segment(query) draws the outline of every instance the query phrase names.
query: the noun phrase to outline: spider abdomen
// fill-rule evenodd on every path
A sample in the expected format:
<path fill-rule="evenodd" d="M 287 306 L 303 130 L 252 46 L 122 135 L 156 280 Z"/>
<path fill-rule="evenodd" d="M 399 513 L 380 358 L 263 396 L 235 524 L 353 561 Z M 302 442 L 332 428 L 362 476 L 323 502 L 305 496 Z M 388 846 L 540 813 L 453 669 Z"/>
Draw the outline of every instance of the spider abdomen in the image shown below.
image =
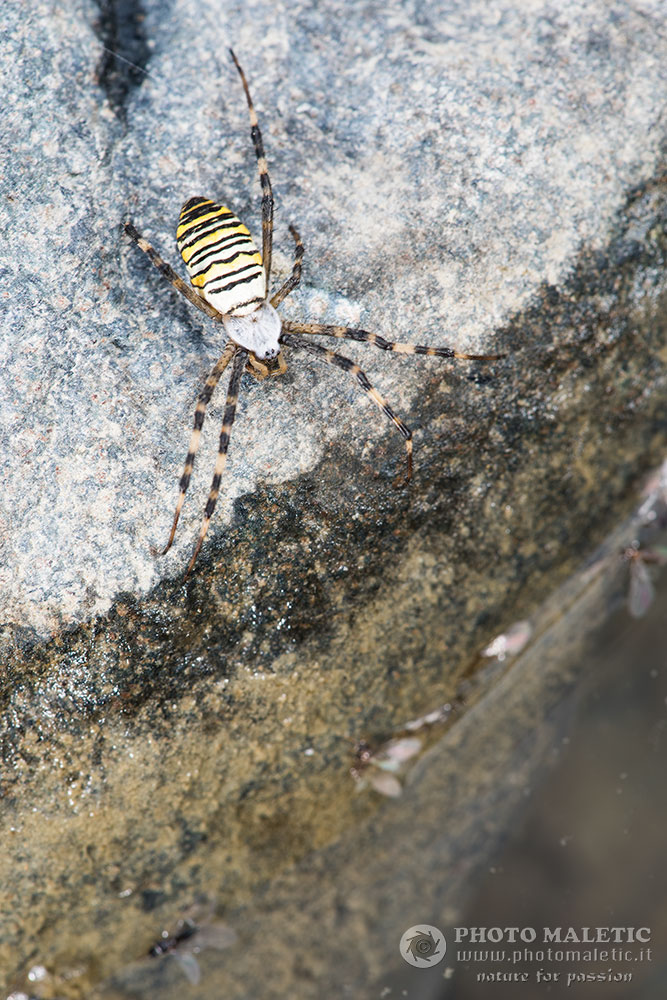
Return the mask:
<path fill-rule="evenodd" d="M 266 298 L 266 284 L 262 258 L 246 227 L 227 207 L 219 205 L 208 199 L 197 197 L 187 201 L 181 210 L 176 240 L 194 288 L 221 314 L 240 316 L 253 312 Z"/>

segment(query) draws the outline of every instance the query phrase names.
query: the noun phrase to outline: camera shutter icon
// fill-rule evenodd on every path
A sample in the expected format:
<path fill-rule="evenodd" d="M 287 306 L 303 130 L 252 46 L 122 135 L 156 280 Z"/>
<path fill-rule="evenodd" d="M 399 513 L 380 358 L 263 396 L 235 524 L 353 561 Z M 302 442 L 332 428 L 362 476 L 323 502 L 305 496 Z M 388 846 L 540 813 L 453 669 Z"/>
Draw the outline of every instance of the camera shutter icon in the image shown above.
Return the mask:
<path fill-rule="evenodd" d="M 406 962 L 417 968 L 430 968 L 442 961 L 446 953 L 446 941 L 442 932 L 434 926 L 425 924 L 410 927 L 401 937 L 399 948 L 401 955 Z"/>

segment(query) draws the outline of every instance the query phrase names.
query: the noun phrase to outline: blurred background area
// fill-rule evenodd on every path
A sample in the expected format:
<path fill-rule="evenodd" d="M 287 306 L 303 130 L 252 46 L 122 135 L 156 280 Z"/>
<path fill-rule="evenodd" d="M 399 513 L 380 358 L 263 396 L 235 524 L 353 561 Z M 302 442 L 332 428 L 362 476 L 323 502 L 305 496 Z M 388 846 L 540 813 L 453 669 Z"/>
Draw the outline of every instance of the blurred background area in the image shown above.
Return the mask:
<path fill-rule="evenodd" d="M 532 791 L 526 813 L 492 863 L 460 925 L 474 927 L 647 927 L 651 928 L 651 961 L 579 966 L 575 971 L 631 971 L 633 982 L 596 984 L 559 982 L 539 990 L 549 996 L 589 997 L 592 990 L 602 990 L 604 996 L 651 1000 L 664 997 L 667 974 L 667 914 L 664 903 L 667 892 L 665 860 L 667 733 L 667 574 L 663 569 L 656 582 L 656 597 L 643 618 L 632 618 L 623 602 L 593 639 L 579 686 L 562 706 L 565 737 L 553 750 L 554 768 Z M 471 1000 L 492 996 L 498 1000 L 534 995 L 536 965 L 527 962 L 510 968 L 532 973 L 528 983 L 479 982 L 477 973 L 500 968 L 496 965 L 458 966 L 440 996 Z M 565 966 L 545 966 L 564 973 Z"/>

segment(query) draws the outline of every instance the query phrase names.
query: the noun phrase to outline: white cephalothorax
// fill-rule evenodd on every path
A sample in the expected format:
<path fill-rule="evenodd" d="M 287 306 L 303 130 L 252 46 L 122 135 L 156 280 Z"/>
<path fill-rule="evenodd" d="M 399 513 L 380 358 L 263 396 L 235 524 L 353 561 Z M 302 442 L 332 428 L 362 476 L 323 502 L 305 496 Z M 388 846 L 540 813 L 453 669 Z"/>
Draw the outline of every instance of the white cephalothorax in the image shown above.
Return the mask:
<path fill-rule="evenodd" d="M 228 338 L 241 347 L 251 352 L 260 360 L 266 360 L 276 358 L 280 352 L 279 338 L 281 330 L 281 321 L 277 312 L 268 301 L 265 301 L 250 314 L 240 316 L 228 315 L 223 316 L 223 322 Z"/>

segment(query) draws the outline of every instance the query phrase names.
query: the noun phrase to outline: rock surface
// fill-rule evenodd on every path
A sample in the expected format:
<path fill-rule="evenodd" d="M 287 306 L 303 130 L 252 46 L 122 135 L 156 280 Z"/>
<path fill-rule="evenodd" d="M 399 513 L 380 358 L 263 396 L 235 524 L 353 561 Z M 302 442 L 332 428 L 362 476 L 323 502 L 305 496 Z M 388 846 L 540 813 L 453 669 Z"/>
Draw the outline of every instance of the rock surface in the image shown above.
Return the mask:
<path fill-rule="evenodd" d="M 146 4 L 139 19 L 119 3 L 78 10 L 10 2 L 0 58 L 8 71 L 2 133 L 3 316 L 0 424 L 5 460 L 0 516 L 3 696 L 3 911 L 15 914 L 0 940 L 0 966 L 13 986 L 37 960 L 68 982 L 94 983 L 149 948 L 152 932 L 189 894 L 211 884 L 222 909 L 236 907 L 263 882 L 372 816 L 349 795 L 347 738 L 390 733 L 411 717 L 453 697 L 480 648 L 509 621 L 523 616 L 570 571 L 627 507 L 636 478 L 664 450 L 667 340 L 664 219 L 667 50 L 661 3 L 463 3 L 337 4 L 204 3 Z M 226 50 L 231 43 L 245 67 L 263 130 L 276 201 L 275 282 L 292 268 L 288 222 L 297 224 L 307 249 L 302 287 L 283 306 L 287 318 L 358 324 L 389 338 L 509 355 L 493 366 L 391 357 L 362 345 L 334 345 L 359 362 L 415 432 L 415 477 L 409 490 L 392 485 L 404 459 L 401 439 L 343 375 L 294 352 L 284 379 L 244 383 L 221 499 L 196 574 L 181 585 L 210 482 L 224 399 L 213 403 L 174 550 L 160 561 L 150 551 L 168 536 L 197 393 L 221 349 L 219 331 L 180 299 L 121 232 L 127 216 L 177 268 L 174 232 L 181 203 L 196 193 L 224 200 L 258 234 L 259 188 L 241 87 Z M 491 798 L 486 835 L 501 827 L 518 794 Z M 144 67 L 134 71 L 102 46 Z M 443 777 L 440 805 L 454 789 Z M 466 871 L 483 855 L 483 836 Z"/>
<path fill-rule="evenodd" d="M 187 3 L 169 10 L 148 6 L 141 30 L 151 42 L 146 74 L 124 95 L 123 120 L 114 115 L 96 78 L 104 52 L 94 31 L 94 7 L 86 25 L 46 6 L 26 19 L 19 4 L 4 58 L 18 60 L 21 72 L 9 74 L 3 180 L 4 281 L 2 429 L 6 462 L 2 501 L 2 619 L 40 634 L 107 609 L 121 590 L 144 594 L 162 578 L 180 572 L 195 537 L 210 479 L 223 401 L 214 405 L 173 555 L 157 562 L 151 552 L 168 534 L 197 393 L 221 348 L 220 331 L 192 310 L 144 261 L 118 228 L 128 214 L 175 266 L 174 229 L 182 201 L 196 193 L 225 199 L 258 232 L 258 187 L 243 95 L 225 46 L 233 42 L 247 70 L 263 126 L 277 202 L 276 273 L 282 279 L 291 267 L 287 222 L 298 224 L 308 249 L 303 285 L 284 310 L 289 317 L 362 324 L 388 337 L 494 351 L 497 329 L 533 301 L 542 284 L 561 285 L 581 248 L 603 249 L 629 187 L 653 175 L 664 133 L 665 61 L 655 20 L 660 6 L 597 3 L 567 5 L 532 4 L 518 12 L 512 4 L 403 5 L 399 12 L 372 5 L 343 20 L 335 45 L 325 44 L 337 16 L 335 5 L 288 15 L 271 4 L 252 4 L 221 19 L 214 4 L 197 6 L 197 33 Z M 342 375 L 298 356 L 283 382 L 245 386 L 223 493 L 207 549 L 220 548 L 236 499 L 265 484 L 291 481 L 339 453 L 365 456 L 376 469 L 384 452 L 400 463 L 400 442 Z M 445 365 L 380 357 L 369 350 L 349 350 L 363 361 L 399 411 L 421 428 L 424 385 L 440 383 Z M 495 397 L 506 391 L 508 377 L 531 380 L 537 357 L 528 353 L 496 369 Z M 489 391 L 469 389 L 470 406 L 485 412 Z"/>

